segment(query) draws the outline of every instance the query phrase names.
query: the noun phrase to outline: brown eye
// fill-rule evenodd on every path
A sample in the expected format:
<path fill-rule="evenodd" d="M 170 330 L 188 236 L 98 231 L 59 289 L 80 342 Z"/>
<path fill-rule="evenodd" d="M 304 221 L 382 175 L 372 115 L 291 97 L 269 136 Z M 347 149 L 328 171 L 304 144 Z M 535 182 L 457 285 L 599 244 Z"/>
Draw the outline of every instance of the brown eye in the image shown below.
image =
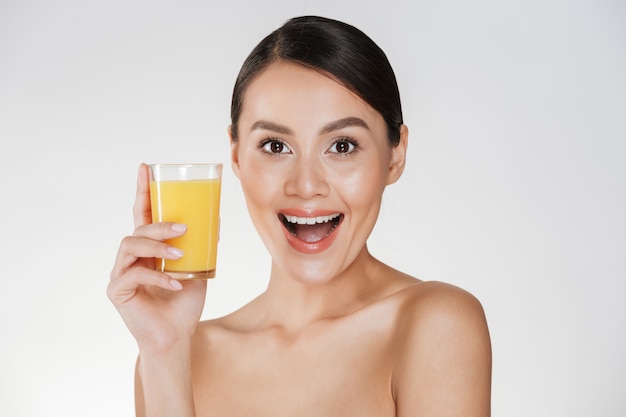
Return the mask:
<path fill-rule="evenodd" d="M 349 144 L 346 142 L 340 142 L 336 144 L 336 149 L 338 153 L 345 153 L 349 151 Z"/>
<path fill-rule="evenodd" d="M 356 144 L 348 140 L 339 140 L 333 144 L 329 150 L 330 153 L 340 154 L 345 155 L 354 152 L 356 148 Z"/>
<path fill-rule="evenodd" d="M 281 143 L 279 142 L 273 142 L 270 144 L 270 148 L 271 152 L 276 153 L 280 153 L 283 151 L 284 147 L 285 146 Z"/>
<path fill-rule="evenodd" d="M 277 154 L 290 153 L 290 151 L 286 144 L 279 140 L 275 139 L 270 139 L 260 143 L 259 147 L 263 149 L 263 151 L 269 154 Z"/>

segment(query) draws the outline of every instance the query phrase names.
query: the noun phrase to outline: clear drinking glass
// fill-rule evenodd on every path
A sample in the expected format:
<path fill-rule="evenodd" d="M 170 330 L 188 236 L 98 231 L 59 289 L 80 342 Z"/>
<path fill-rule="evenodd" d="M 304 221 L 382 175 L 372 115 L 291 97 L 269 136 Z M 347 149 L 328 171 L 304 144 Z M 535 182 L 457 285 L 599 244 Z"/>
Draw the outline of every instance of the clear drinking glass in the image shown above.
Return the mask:
<path fill-rule="evenodd" d="M 183 236 L 168 240 L 168 244 L 182 250 L 185 254 L 178 260 L 156 259 L 156 269 L 166 273 L 176 279 L 203 279 L 215 277 L 218 240 L 219 240 L 219 221 L 222 163 L 208 163 L 206 164 L 153 164 L 149 166 L 152 218 L 153 222 L 175 222 L 187 225 L 187 231 Z"/>

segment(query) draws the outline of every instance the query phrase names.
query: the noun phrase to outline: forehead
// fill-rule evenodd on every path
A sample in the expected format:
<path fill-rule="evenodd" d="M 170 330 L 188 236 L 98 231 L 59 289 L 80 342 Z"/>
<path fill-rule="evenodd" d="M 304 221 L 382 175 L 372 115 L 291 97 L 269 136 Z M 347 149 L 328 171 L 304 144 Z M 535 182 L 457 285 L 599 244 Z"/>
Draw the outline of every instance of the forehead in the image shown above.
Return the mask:
<path fill-rule="evenodd" d="M 295 122 L 314 119 L 321 122 L 347 117 L 359 117 L 368 120 L 368 124 L 375 125 L 380 124 L 384 125 L 384 121 L 381 115 L 356 94 L 328 74 L 293 63 L 284 61 L 279 61 L 271 64 L 252 80 L 244 96 L 241 118 L 241 123 L 253 123 L 259 118 L 272 118 L 291 119 Z"/>

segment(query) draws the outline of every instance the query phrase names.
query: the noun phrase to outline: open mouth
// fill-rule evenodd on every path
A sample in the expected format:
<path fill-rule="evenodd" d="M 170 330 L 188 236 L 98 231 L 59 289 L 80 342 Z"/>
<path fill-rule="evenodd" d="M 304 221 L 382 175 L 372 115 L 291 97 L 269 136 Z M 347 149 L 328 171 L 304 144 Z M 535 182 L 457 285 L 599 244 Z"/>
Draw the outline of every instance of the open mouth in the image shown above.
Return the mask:
<path fill-rule="evenodd" d="M 303 217 L 287 215 L 280 213 L 277 215 L 286 229 L 290 234 L 298 239 L 308 243 L 316 243 L 329 236 L 336 229 L 343 219 L 343 214 L 337 213 L 326 216 L 310 217 Z"/>

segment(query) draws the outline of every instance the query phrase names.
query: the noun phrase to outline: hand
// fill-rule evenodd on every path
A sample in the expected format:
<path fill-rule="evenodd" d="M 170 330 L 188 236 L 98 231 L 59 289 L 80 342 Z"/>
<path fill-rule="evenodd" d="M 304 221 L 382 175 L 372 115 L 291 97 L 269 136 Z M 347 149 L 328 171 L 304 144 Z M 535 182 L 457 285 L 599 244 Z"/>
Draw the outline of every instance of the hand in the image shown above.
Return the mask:
<path fill-rule="evenodd" d="M 135 230 L 132 236 L 127 236 L 122 240 L 110 278 L 107 295 L 117 309 L 142 350 L 146 349 L 158 353 L 165 352 L 177 343 L 191 338 L 200 319 L 206 294 L 206 280 L 176 281 L 166 274 L 155 270 L 155 258 L 178 259 L 181 255 L 180 251 L 168 245 L 165 240 L 183 235 L 187 231 L 184 225 L 169 223 L 151 223 L 150 195 L 148 175 L 148 167 L 143 163 L 139 170 L 134 214 Z"/>

